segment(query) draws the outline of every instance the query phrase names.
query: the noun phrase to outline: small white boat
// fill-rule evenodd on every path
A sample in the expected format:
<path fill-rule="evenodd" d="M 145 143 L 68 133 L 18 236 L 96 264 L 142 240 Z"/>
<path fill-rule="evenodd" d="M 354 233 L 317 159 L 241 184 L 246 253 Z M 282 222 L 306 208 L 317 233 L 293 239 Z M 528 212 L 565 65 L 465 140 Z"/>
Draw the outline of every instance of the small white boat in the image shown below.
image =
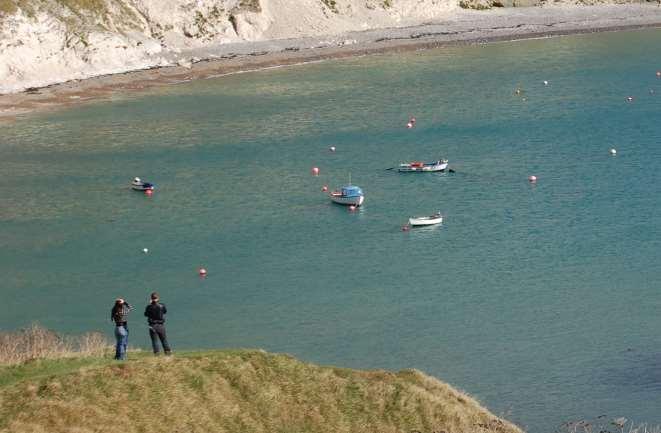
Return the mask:
<path fill-rule="evenodd" d="M 422 217 L 413 217 L 409 218 L 409 225 L 413 227 L 416 226 L 425 226 L 438 224 L 443 222 L 443 218 L 440 212 L 438 212 L 430 216 Z"/>
<path fill-rule="evenodd" d="M 348 205 L 359 206 L 363 204 L 364 198 L 364 194 L 361 188 L 357 186 L 352 185 L 343 186 L 340 190 L 335 190 L 329 194 L 330 199 L 334 202 L 343 205 Z"/>
<path fill-rule="evenodd" d="M 399 164 L 398 169 L 399 172 L 441 172 L 447 169 L 448 164 L 448 160 L 444 159 L 440 159 L 440 160 L 432 162 L 420 162 L 416 161 L 407 163 L 403 163 Z"/>
<path fill-rule="evenodd" d="M 133 190 L 140 191 L 154 190 L 155 186 L 151 183 L 147 182 L 143 182 L 139 177 L 135 177 L 131 184 L 131 187 Z"/>

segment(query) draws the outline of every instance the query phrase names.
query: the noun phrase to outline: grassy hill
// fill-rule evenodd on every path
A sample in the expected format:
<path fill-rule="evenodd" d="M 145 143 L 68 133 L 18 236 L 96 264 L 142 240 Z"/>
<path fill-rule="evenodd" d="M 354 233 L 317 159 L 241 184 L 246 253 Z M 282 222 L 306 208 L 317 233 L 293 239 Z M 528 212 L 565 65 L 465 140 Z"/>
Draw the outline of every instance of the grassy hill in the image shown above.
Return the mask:
<path fill-rule="evenodd" d="M 412 369 L 395 373 L 384 371 L 363 371 L 321 366 L 301 362 L 290 356 L 251 350 L 225 350 L 221 351 L 178 353 L 171 357 L 155 358 L 146 354 L 132 354 L 129 362 L 121 363 L 102 357 L 90 357 L 34 360 L 16 365 L 0 367 L 0 432 L 40 433 L 75 432 L 160 432 L 247 432 L 256 433 L 353 432 L 419 432 L 521 433 L 517 427 L 494 416 L 468 396 L 437 380 Z"/>

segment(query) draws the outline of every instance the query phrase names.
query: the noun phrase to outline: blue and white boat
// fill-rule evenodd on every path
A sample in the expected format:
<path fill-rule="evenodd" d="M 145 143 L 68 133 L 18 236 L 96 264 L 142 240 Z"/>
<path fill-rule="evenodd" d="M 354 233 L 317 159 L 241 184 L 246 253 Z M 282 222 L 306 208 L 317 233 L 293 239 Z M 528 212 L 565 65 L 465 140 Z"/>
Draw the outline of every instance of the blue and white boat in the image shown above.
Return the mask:
<path fill-rule="evenodd" d="M 346 185 L 339 190 L 335 190 L 329 194 L 331 200 L 336 203 L 343 205 L 348 205 L 359 206 L 363 204 L 364 198 L 364 194 L 361 188 L 357 186 L 351 185 Z"/>

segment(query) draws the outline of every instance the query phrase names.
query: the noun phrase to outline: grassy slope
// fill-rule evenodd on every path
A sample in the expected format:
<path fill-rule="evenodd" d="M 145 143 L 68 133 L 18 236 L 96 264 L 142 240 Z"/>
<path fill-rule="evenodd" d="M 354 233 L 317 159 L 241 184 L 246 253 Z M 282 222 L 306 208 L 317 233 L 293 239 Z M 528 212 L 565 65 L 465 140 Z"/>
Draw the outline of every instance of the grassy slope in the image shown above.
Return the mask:
<path fill-rule="evenodd" d="M 289 356 L 270 354 L 260 351 L 223 351 L 180 353 L 170 358 L 155 358 L 145 355 L 133 355 L 126 364 L 100 358 L 85 358 L 35 361 L 12 367 L 0 367 L 0 432 L 38 433 L 120 431 L 124 433 L 139 432 L 326 432 L 403 432 L 420 431 L 521 433 L 516 427 L 495 417 L 470 398 L 439 381 L 414 370 L 407 370 L 396 373 L 381 371 L 362 371 L 318 366 L 301 362 Z"/>

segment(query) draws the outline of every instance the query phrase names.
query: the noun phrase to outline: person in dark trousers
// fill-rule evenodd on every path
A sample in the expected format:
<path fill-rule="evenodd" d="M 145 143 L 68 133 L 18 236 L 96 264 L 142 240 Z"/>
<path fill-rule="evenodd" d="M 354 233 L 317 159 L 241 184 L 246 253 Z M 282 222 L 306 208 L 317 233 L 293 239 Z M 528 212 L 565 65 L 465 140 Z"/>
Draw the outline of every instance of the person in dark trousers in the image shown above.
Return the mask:
<path fill-rule="evenodd" d="M 111 312 L 111 319 L 115 324 L 116 349 L 115 360 L 126 360 L 128 340 L 128 336 L 127 317 L 132 308 L 123 298 L 117 298 Z"/>
<path fill-rule="evenodd" d="M 170 347 L 167 341 L 165 326 L 164 324 L 165 320 L 164 316 L 167 312 L 167 309 L 165 305 L 159 302 L 159 295 L 156 291 L 150 294 L 151 302 L 146 308 L 144 314 L 148 318 L 149 332 L 151 340 L 154 354 L 158 355 L 160 351 L 158 343 L 159 338 L 165 355 L 170 355 L 171 351 Z"/>

